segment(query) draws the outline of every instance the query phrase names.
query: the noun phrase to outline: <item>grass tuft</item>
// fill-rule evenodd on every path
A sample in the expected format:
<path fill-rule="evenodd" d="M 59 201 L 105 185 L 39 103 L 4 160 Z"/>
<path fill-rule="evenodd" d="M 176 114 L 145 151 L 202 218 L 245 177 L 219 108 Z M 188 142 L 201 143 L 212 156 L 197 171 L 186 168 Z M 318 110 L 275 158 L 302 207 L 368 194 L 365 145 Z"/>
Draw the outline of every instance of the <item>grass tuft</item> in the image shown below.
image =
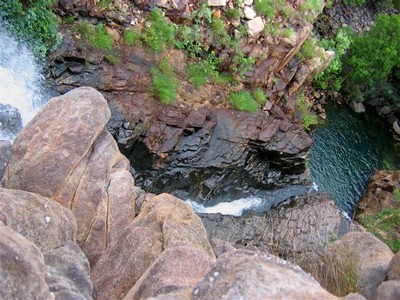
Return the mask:
<path fill-rule="evenodd" d="M 152 68 L 151 72 L 153 75 L 152 84 L 150 88 L 150 93 L 163 104 L 170 104 L 174 102 L 177 98 L 178 84 L 173 70 L 168 61 L 164 58 L 160 63 L 158 68 Z"/>
<path fill-rule="evenodd" d="M 231 92 L 228 99 L 235 109 L 243 111 L 256 112 L 259 108 L 259 107 L 255 100 L 252 96 L 249 91 L 241 91 L 239 92 Z"/>

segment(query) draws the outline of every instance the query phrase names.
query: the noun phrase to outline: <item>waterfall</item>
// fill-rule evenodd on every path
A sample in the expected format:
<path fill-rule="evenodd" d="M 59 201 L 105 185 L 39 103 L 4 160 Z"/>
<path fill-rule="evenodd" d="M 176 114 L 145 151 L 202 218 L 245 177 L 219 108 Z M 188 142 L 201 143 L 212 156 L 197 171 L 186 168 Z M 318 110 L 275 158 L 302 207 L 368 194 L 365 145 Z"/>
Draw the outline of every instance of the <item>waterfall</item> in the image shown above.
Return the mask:
<path fill-rule="evenodd" d="M 45 98 L 42 86 L 43 79 L 40 66 L 36 63 L 35 58 L 25 45 L 13 38 L 5 32 L 0 31 L 0 139 L 7 139 L 12 141 L 15 137 L 16 133 L 32 119 L 40 107 L 42 107 L 48 99 Z"/>

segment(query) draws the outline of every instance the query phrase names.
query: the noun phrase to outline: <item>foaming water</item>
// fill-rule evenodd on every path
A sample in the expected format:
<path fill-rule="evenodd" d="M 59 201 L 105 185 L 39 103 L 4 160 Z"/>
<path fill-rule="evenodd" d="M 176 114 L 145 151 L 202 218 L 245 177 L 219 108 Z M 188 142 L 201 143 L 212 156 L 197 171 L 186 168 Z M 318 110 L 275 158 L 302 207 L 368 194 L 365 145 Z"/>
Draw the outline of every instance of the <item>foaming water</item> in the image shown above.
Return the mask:
<path fill-rule="evenodd" d="M 312 178 L 318 185 L 321 190 L 330 193 L 340 208 L 351 216 L 355 206 L 364 193 L 367 185 L 368 178 L 378 169 L 400 169 L 400 147 L 394 143 L 391 136 L 383 126 L 383 122 L 374 114 L 367 114 L 358 115 L 344 107 L 329 104 L 326 109 L 328 122 L 318 127 L 313 135 L 313 144 L 309 156 L 308 164 Z"/>
<path fill-rule="evenodd" d="M 21 43 L 15 40 L 5 32 L 0 31 L 0 103 L 4 104 L 8 104 L 18 109 L 22 118 L 22 125 L 24 126 L 33 118 L 36 113 L 45 103 L 48 99 L 45 98 L 42 86 L 43 77 L 40 72 L 41 68 L 35 61 L 33 54 Z M 12 140 L 16 136 L 6 136 L 0 131 L 0 139 L 8 139 Z"/>

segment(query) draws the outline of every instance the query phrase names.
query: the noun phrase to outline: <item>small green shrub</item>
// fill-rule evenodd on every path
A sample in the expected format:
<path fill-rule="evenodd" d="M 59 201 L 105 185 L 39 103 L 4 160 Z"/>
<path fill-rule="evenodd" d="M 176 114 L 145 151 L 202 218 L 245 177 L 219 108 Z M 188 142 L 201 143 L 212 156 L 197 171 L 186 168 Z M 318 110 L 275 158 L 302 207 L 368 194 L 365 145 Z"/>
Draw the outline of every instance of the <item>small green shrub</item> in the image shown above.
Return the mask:
<path fill-rule="evenodd" d="M 292 38 L 295 34 L 294 30 L 291 28 L 287 28 L 282 31 L 282 36 L 288 38 Z"/>
<path fill-rule="evenodd" d="M 297 106 L 302 116 L 302 123 L 304 130 L 309 130 L 311 126 L 318 124 L 318 120 L 317 116 L 313 115 L 309 111 L 311 104 L 309 103 L 304 95 L 300 95 L 298 98 L 297 102 Z"/>
<path fill-rule="evenodd" d="M 191 83 L 196 87 L 194 88 L 198 88 L 206 83 L 208 79 L 213 79 L 218 76 L 218 72 L 216 70 L 216 66 L 206 60 L 203 61 L 191 63 L 188 65 L 188 69 L 189 81 Z"/>
<path fill-rule="evenodd" d="M 306 59 L 310 59 L 314 57 L 315 55 L 315 48 L 316 44 L 315 39 L 311 38 L 308 38 L 303 44 L 300 50 L 300 55 Z"/>
<path fill-rule="evenodd" d="M 258 13 L 261 15 L 270 19 L 274 19 L 277 13 L 277 1 L 273 0 L 255 0 L 254 3 L 254 7 L 257 13 Z"/>
<path fill-rule="evenodd" d="M 98 49 L 110 50 L 113 48 L 114 42 L 111 36 L 109 36 L 103 24 L 99 24 L 95 26 L 90 24 L 87 22 L 80 22 L 74 26 L 74 30 L 78 32 L 82 37 L 84 39 L 88 41 L 93 48 Z"/>
<path fill-rule="evenodd" d="M 174 47 L 175 45 L 175 36 L 176 28 L 174 25 L 168 24 L 161 13 L 157 10 L 153 10 L 149 15 L 147 19 L 149 25 L 146 29 L 142 31 L 141 38 L 151 51 L 158 52 L 158 53 L 164 51 L 167 46 Z"/>
<path fill-rule="evenodd" d="M 258 104 L 262 106 L 266 103 L 267 99 L 267 97 L 265 93 L 261 88 L 258 88 L 253 91 L 253 95 L 254 99 Z"/>
<path fill-rule="evenodd" d="M 306 1 L 300 4 L 300 11 L 305 12 L 305 11 L 320 12 L 322 9 L 322 1 L 320 0 L 306 0 Z"/>
<path fill-rule="evenodd" d="M 176 37 L 176 45 L 175 43 L 176 48 L 185 51 L 188 56 L 192 58 L 199 56 L 204 50 L 208 50 L 206 45 L 202 43 L 201 38 L 201 30 L 200 25 L 196 24 L 190 27 L 186 25 L 179 26 L 177 30 Z"/>
<path fill-rule="evenodd" d="M 234 55 L 230 66 L 230 70 L 236 75 L 242 77 L 244 77 L 246 73 L 247 72 L 252 70 L 255 63 L 255 59 L 252 57 L 246 57 L 243 52 L 239 51 Z"/>
<path fill-rule="evenodd" d="M 232 42 L 231 38 L 228 33 L 225 23 L 222 19 L 215 18 L 217 19 L 213 19 L 210 25 L 214 35 L 214 42 L 218 45 L 223 46 L 230 45 Z"/>
<path fill-rule="evenodd" d="M 266 24 L 263 31 L 264 35 L 269 36 L 278 36 L 280 32 L 279 23 L 275 22 L 270 22 Z"/>
<path fill-rule="evenodd" d="M 104 9 L 108 8 L 113 2 L 113 0 L 100 0 L 99 2 L 99 6 Z"/>
<path fill-rule="evenodd" d="M 27 42 L 36 56 L 42 58 L 51 50 L 58 46 L 61 42 L 61 38 L 58 34 L 58 17 L 53 13 L 52 8 L 56 0 L 2 0 L 0 3 L 0 23 L 8 28 L 11 32 Z"/>
<path fill-rule="evenodd" d="M 135 44 L 139 44 L 141 43 L 140 38 L 140 33 L 135 31 L 136 30 L 130 29 L 126 29 L 124 32 L 124 41 L 126 45 L 131 46 Z"/>
<path fill-rule="evenodd" d="M 231 20 L 235 20 L 240 19 L 240 10 L 237 8 L 231 8 L 229 9 L 225 12 L 225 14 L 226 18 Z"/>
<path fill-rule="evenodd" d="M 160 63 L 159 68 L 152 68 L 151 71 L 153 76 L 152 83 L 150 89 L 150 93 L 163 104 L 170 104 L 175 101 L 177 97 L 178 85 L 176 78 L 171 66 L 165 58 Z"/>
<path fill-rule="evenodd" d="M 256 112 L 259 108 L 255 100 L 252 96 L 249 91 L 242 91 L 238 92 L 231 92 L 228 99 L 235 109 L 243 111 Z"/>

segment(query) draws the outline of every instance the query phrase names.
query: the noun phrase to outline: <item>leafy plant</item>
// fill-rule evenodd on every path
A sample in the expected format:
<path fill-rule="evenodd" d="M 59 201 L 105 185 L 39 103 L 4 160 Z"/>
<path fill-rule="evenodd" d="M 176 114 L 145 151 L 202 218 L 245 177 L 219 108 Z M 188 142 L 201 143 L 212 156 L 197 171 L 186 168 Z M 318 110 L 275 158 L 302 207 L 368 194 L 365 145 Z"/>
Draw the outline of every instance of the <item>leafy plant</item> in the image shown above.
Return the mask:
<path fill-rule="evenodd" d="M 241 77 L 245 76 L 246 72 L 251 71 L 255 63 L 255 59 L 251 57 L 246 57 L 243 52 L 239 51 L 234 55 L 229 69 L 235 74 Z"/>
<path fill-rule="evenodd" d="M 52 11 L 53 4 L 55 3 L 55 0 L 28 0 L 24 1 L 20 0 L 2 0 L 0 3 L 0 22 L 7 27 L 10 31 L 26 41 L 30 46 L 35 55 L 42 58 L 51 50 L 61 42 L 61 38 L 58 34 L 58 19 Z"/>
<path fill-rule="evenodd" d="M 252 96 L 249 91 L 241 91 L 239 92 L 231 92 L 228 99 L 231 104 L 232 104 L 234 108 L 243 111 L 256 112 L 259 108 L 259 107 L 255 100 Z"/>
<path fill-rule="evenodd" d="M 162 103 L 165 104 L 170 104 L 175 101 L 177 97 L 178 85 L 174 72 L 172 68 L 167 59 L 164 58 L 160 63 L 158 68 L 152 68 L 151 70 L 152 76 L 153 74 L 152 84 L 150 88 L 150 93 Z"/>
<path fill-rule="evenodd" d="M 254 3 L 254 7 L 257 12 L 261 15 L 270 19 L 274 19 L 277 13 L 278 12 L 277 7 L 282 1 L 270 0 L 255 0 Z"/>
<path fill-rule="evenodd" d="M 311 38 L 308 38 L 303 44 L 300 50 L 300 55 L 306 59 L 310 59 L 314 57 L 315 55 L 315 49 L 316 43 L 315 39 Z"/>
<path fill-rule="evenodd" d="M 400 202 L 400 189 L 398 188 L 394 188 L 393 193 L 394 197 L 397 202 Z"/>
<path fill-rule="evenodd" d="M 342 59 L 344 55 L 350 46 L 351 40 L 349 34 L 344 30 L 339 30 L 333 38 L 329 39 L 323 39 L 318 43 L 327 50 L 335 51 L 335 55 L 327 68 L 320 74 L 316 75 L 316 82 L 318 87 L 324 90 L 337 91 L 341 90 L 342 83 L 344 79 L 342 75 Z"/>
<path fill-rule="evenodd" d="M 311 104 L 309 103 L 304 95 L 300 95 L 297 101 L 297 106 L 300 112 L 301 112 L 302 122 L 303 127 L 305 130 L 309 130 L 311 126 L 316 125 L 318 122 L 318 117 L 314 115 L 309 112 L 309 108 L 311 107 Z"/>

